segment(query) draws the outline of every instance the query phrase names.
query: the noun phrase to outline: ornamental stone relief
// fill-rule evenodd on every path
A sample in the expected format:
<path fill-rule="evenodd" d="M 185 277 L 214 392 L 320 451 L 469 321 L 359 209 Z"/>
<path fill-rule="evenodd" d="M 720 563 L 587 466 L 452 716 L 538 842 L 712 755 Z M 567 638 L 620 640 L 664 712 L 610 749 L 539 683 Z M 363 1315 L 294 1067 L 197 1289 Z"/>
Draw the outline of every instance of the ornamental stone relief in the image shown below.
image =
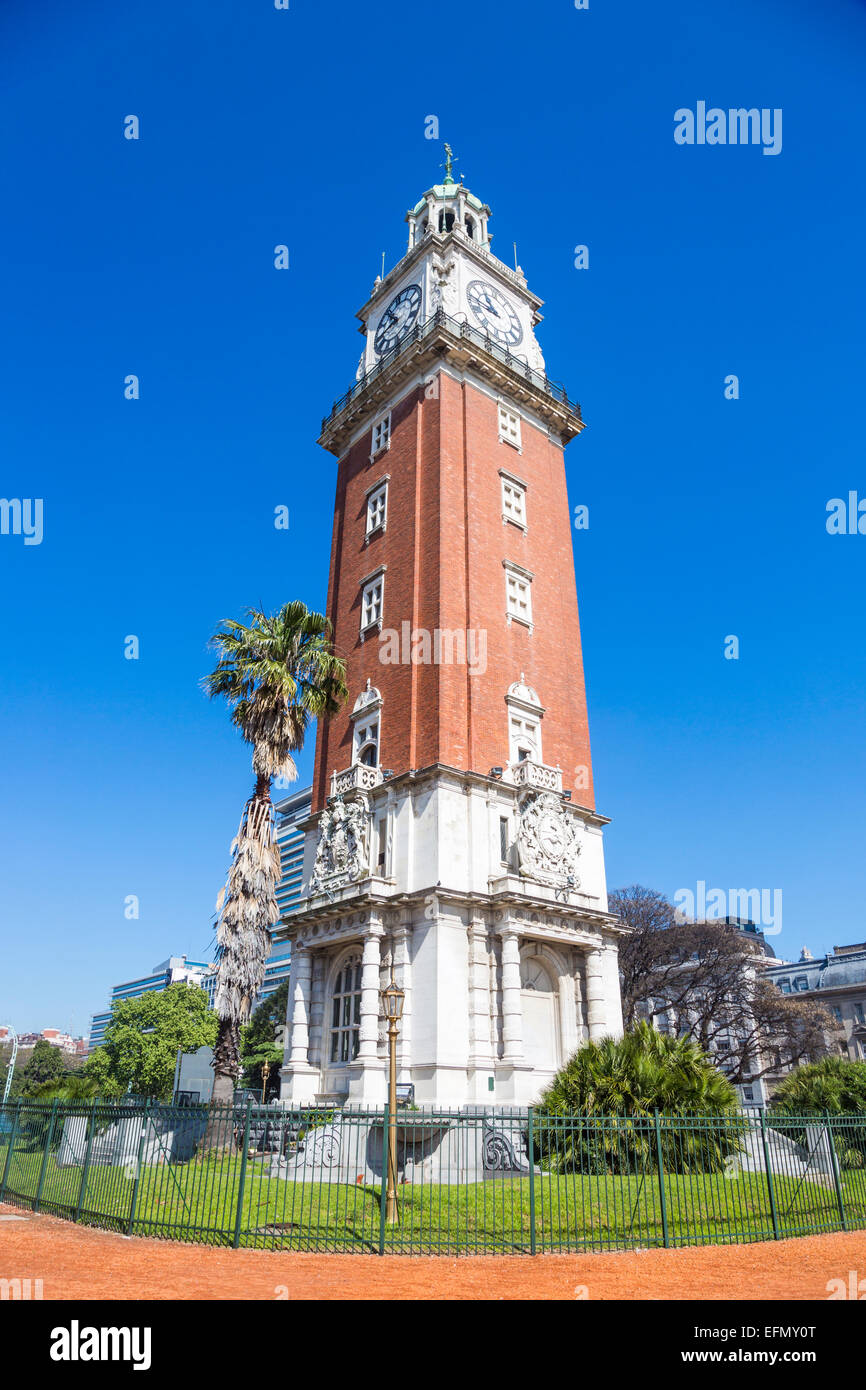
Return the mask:
<path fill-rule="evenodd" d="M 368 798 L 362 793 L 348 801 L 338 795 L 322 814 L 319 824 L 319 837 L 310 888 L 311 893 L 330 892 L 369 875 L 368 832 L 370 813 Z"/>
<path fill-rule="evenodd" d="M 558 795 L 551 792 L 528 791 L 520 799 L 520 827 L 517 837 L 517 855 L 521 874 L 543 883 L 575 889 L 581 884 L 577 872 L 577 861 L 581 848 L 575 823 L 564 807 Z"/>

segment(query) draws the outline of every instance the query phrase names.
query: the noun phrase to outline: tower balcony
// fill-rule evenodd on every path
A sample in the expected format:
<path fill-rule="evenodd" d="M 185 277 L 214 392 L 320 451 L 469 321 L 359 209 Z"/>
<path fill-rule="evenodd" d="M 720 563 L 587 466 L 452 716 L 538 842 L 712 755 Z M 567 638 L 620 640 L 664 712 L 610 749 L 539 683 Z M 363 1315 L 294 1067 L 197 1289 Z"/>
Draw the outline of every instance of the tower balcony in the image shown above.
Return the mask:
<path fill-rule="evenodd" d="M 356 790 L 369 791 L 383 783 L 383 773 L 380 767 L 357 763 L 347 769 L 332 772 L 331 779 L 331 796 L 343 795 Z"/>
<path fill-rule="evenodd" d="M 444 355 L 459 365 L 470 367 L 501 388 L 506 385 L 516 400 L 532 407 L 557 430 L 565 444 L 584 428 L 579 402 L 570 400 L 563 386 L 532 368 L 523 360 L 465 321 L 452 318 L 439 309 L 404 335 L 393 349 L 382 356 L 375 366 L 361 375 L 353 386 L 335 402 L 328 416 L 323 419 L 319 444 L 338 456 L 361 421 L 388 399 L 399 384 L 422 368 L 436 363 Z"/>
<path fill-rule="evenodd" d="M 562 793 L 562 768 L 552 767 L 530 759 L 526 759 L 509 765 L 504 780 L 510 780 L 515 786 Z"/>

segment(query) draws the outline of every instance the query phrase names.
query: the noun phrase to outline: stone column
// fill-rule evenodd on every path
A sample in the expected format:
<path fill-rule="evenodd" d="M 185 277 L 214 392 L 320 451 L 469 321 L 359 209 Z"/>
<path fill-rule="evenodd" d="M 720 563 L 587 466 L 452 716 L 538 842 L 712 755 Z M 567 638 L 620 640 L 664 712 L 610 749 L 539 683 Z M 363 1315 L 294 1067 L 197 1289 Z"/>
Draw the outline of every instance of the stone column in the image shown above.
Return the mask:
<path fill-rule="evenodd" d="M 370 929 L 364 938 L 362 960 L 360 1019 L 358 1063 L 376 1062 L 378 1050 L 378 1028 L 380 1009 L 379 991 L 380 981 L 380 945 L 381 929 Z"/>
<path fill-rule="evenodd" d="M 564 1065 L 579 1047 L 574 979 L 572 975 L 567 969 L 560 972 L 557 983 L 560 1023 L 561 1060 Z"/>
<path fill-rule="evenodd" d="M 411 1079 L 409 1069 L 411 1065 L 412 1005 L 412 970 L 409 949 L 409 926 L 405 920 L 401 920 L 393 929 L 393 945 L 394 977 L 397 984 L 404 992 L 403 1014 L 398 1035 L 398 1076 L 401 1081 L 407 1082 Z"/>
<path fill-rule="evenodd" d="M 502 950 L 502 1004 L 503 1026 L 503 1062 L 523 1062 L 523 1041 L 519 941 L 517 930 L 509 925 L 501 930 Z"/>
<path fill-rule="evenodd" d="M 488 1103 L 496 1097 L 489 1090 L 488 1081 L 495 1074 L 496 1056 L 491 1005 L 491 969 L 487 927 L 482 913 L 472 913 L 467 933 L 468 942 L 469 1074 L 469 1097 L 480 1103 Z"/>
<path fill-rule="evenodd" d="M 309 1045 L 309 1019 L 311 996 L 312 958 L 308 948 L 296 945 L 294 959 L 291 1024 L 292 1028 L 290 1062 L 293 1066 L 307 1066 Z"/>
<path fill-rule="evenodd" d="M 349 1064 L 349 1098 L 352 1103 L 380 1106 L 386 1098 L 386 1061 L 379 1057 L 379 1042 L 381 943 L 383 928 L 377 919 L 366 927 L 363 942 L 361 976 L 361 994 L 358 1056 Z"/>
<path fill-rule="evenodd" d="M 606 1017 L 603 954 L 602 948 L 591 948 L 586 950 L 585 959 L 586 987 L 586 1010 L 590 1041 L 594 1041 L 604 1036 L 608 1030 Z"/>
<path fill-rule="evenodd" d="M 584 956 L 582 951 L 575 948 L 572 952 L 572 962 L 577 1044 L 578 1048 L 588 1037 L 588 1029 L 586 1017 L 584 979 Z"/>

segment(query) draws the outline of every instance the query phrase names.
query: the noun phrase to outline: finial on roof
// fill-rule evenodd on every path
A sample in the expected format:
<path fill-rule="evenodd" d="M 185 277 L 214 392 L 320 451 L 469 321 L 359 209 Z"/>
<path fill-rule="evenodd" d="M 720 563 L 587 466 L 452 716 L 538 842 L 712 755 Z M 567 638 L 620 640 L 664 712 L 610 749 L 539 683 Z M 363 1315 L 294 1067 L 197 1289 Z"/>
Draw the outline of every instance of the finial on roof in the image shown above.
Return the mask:
<path fill-rule="evenodd" d="M 454 183 L 452 172 L 452 167 L 453 153 L 450 144 L 444 142 L 444 149 L 446 154 L 445 167 L 445 174 L 444 183 L 449 184 Z"/>

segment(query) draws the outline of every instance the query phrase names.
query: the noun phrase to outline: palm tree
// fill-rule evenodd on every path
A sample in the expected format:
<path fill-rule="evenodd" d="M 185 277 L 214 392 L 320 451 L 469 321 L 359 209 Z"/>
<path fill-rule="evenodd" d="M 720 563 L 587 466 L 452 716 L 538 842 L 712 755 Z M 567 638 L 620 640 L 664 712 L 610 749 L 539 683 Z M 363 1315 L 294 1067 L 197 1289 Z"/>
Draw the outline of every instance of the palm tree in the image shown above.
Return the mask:
<path fill-rule="evenodd" d="M 221 653 L 218 665 L 202 682 L 209 697 L 225 697 L 231 708 L 231 719 L 253 749 L 254 792 L 244 807 L 238 833 L 231 847 L 232 859 L 227 881 L 215 905 L 220 914 L 217 928 L 218 962 L 214 1007 L 220 1019 L 213 1061 L 215 1076 L 212 1104 L 231 1102 L 235 1084 L 241 1073 L 240 1028 L 247 1022 L 263 980 L 271 941 L 270 929 L 279 917 L 275 895 L 280 873 L 280 852 L 276 839 L 270 789 L 273 776 L 295 781 L 298 772 L 292 755 L 302 748 L 310 720 L 336 712 L 346 698 L 345 664 L 331 649 L 331 625 L 325 616 L 294 600 L 270 616 L 255 608 L 247 611 L 248 624 L 226 619 L 209 643 Z"/>
<path fill-rule="evenodd" d="M 729 1155 L 737 1151 L 744 1123 L 737 1113 L 737 1092 L 704 1052 L 689 1038 L 665 1036 L 644 1021 L 618 1039 L 610 1037 L 584 1043 L 543 1092 L 536 1106 L 536 1150 L 551 1170 L 563 1172 L 639 1174 L 651 1169 L 657 1160 L 657 1143 L 661 1143 L 666 1170 L 674 1172 L 720 1171 Z M 655 1112 L 687 1122 L 664 1124 L 657 1140 L 653 1125 Z"/>

